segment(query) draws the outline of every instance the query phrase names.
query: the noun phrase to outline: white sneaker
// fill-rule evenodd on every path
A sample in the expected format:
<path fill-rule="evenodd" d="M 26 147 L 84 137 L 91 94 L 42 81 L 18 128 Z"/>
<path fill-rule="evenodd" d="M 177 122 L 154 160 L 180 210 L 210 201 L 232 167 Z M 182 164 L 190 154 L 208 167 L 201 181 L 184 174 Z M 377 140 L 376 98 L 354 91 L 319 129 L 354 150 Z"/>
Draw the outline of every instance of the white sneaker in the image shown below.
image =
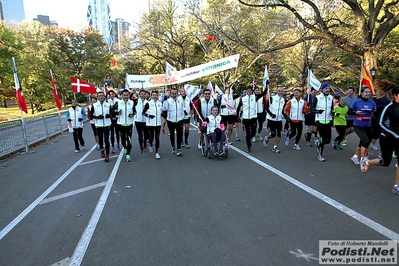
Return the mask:
<path fill-rule="evenodd" d="M 269 140 L 267 136 L 265 136 L 263 142 L 263 146 L 267 147 L 269 142 Z"/>
<path fill-rule="evenodd" d="M 197 147 L 199 148 L 197 149 L 202 149 L 202 146 L 200 142 L 199 142 Z"/>
<path fill-rule="evenodd" d="M 160 159 L 161 157 L 158 152 L 157 154 L 156 152 L 155 157 L 156 159 Z"/>
<path fill-rule="evenodd" d="M 294 144 L 293 149 L 298 151 L 302 150 L 301 149 L 298 144 Z"/>
<path fill-rule="evenodd" d="M 376 151 L 380 150 L 379 149 L 377 146 L 371 143 L 370 146 L 371 150 Z"/>
<path fill-rule="evenodd" d="M 84 150 L 85 150 L 85 146 L 82 146 L 81 149 Z"/>
<path fill-rule="evenodd" d="M 285 141 L 285 146 L 287 146 L 288 148 L 290 141 L 290 139 L 287 134 L 287 137 Z"/>
<path fill-rule="evenodd" d="M 79 150 L 75 150 L 75 153 L 79 153 Z"/>
<path fill-rule="evenodd" d="M 96 146 L 97 150 L 100 150 L 100 145 L 99 144 L 96 145 L 97 147 Z"/>
<path fill-rule="evenodd" d="M 252 143 L 256 142 L 256 138 L 254 136 L 252 139 Z"/>
<path fill-rule="evenodd" d="M 351 159 L 355 165 L 360 165 L 360 161 L 359 157 L 354 155 L 354 156 L 351 157 Z"/>
<path fill-rule="evenodd" d="M 153 151 L 153 147 L 151 146 L 149 146 L 149 152 L 152 153 Z"/>

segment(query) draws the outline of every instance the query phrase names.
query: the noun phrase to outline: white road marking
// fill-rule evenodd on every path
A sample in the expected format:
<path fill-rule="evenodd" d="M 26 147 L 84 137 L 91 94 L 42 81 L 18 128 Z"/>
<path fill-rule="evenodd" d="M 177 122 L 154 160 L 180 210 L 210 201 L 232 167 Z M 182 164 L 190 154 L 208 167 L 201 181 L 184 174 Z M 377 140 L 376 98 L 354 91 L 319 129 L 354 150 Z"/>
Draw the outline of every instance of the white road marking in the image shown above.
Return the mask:
<path fill-rule="evenodd" d="M 279 176 L 285 180 L 300 188 L 310 194 L 326 203 L 356 220 L 374 230 L 392 240 L 399 242 L 399 234 L 366 217 L 363 215 L 351 209 L 329 197 L 302 183 L 284 173 L 273 167 L 265 163 L 243 151 L 233 146 L 229 146 L 229 148 L 237 152 L 247 158 L 263 167 Z"/>
<path fill-rule="evenodd" d="M 80 265 L 96 228 L 96 226 L 100 218 L 106 202 L 114 182 L 120 164 L 123 157 L 123 153 L 120 153 L 118 158 L 112 171 L 105 187 L 93 213 L 87 226 L 84 231 L 78 244 L 72 256 L 70 265 Z"/>
<path fill-rule="evenodd" d="M 105 186 L 107 182 L 105 181 L 100 183 L 99 183 L 89 186 L 75 190 L 65 193 L 45 199 L 39 203 L 39 205 L 54 201 L 71 196 L 87 191 L 100 187 Z"/>
<path fill-rule="evenodd" d="M 91 152 L 96 148 L 96 144 L 72 166 L 55 182 L 42 194 L 23 211 L 11 222 L 3 229 L 0 232 L 0 241 L 5 236 L 23 219 L 41 202 L 71 173 L 74 169 L 78 167 L 81 162 L 88 157 Z"/>
<path fill-rule="evenodd" d="M 85 162 L 80 163 L 80 166 L 93 163 L 95 162 L 99 162 L 99 161 L 103 162 L 105 160 L 102 158 L 98 159 L 97 159 Z M 110 158 L 115 158 L 119 156 L 120 155 L 113 155 L 115 156 L 110 156 Z"/>

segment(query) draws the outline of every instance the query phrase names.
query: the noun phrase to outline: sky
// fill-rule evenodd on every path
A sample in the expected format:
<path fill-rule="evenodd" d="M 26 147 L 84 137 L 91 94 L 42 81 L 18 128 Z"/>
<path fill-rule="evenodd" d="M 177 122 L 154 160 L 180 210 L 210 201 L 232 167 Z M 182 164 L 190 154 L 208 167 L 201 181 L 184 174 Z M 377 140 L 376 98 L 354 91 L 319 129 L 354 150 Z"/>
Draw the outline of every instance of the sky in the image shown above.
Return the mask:
<path fill-rule="evenodd" d="M 90 0 L 24 0 L 25 18 L 26 20 L 31 21 L 39 15 L 46 15 L 50 17 L 50 20 L 56 21 L 61 28 L 69 28 L 75 30 L 79 30 L 80 26 L 87 27 L 87 10 Z M 111 20 L 115 20 L 117 18 L 121 18 L 128 22 L 139 22 L 139 18 L 143 11 L 148 10 L 148 1 L 144 0 L 107 0 L 110 6 L 111 16 Z"/>

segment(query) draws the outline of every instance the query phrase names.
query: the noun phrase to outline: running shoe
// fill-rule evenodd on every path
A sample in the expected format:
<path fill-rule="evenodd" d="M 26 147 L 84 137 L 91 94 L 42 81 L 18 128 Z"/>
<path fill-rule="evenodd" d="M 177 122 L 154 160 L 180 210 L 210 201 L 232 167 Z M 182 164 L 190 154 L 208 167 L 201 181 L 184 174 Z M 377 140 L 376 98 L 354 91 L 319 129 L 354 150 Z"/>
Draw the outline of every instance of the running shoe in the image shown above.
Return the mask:
<path fill-rule="evenodd" d="M 75 153 L 79 153 L 79 150 L 75 150 Z"/>
<path fill-rule="evenodd" d="M 253 143 L 256 142 L 256 137 L 253 137 L 252 140 Z"/>
<path fill-rule="evenodd" d="M 105 156 L 104 161 L 106 162 L 110 162 L 110 160 L 109 156 Z"/>
<path fill-rule="evenodd" d="M 227 139 L 227 143 L 230 145 L 234 144 L 229 140 L 231 139 Z"/>
<path fill-rule="evenodd" d="M 185 148 L 189 149 L 190 147 L 191 146 L 187 143 L 184 144 Z"/>
<path fill-rule="evenodd" d="M 113 146 L 111 149 L 111 153 L 115 153 L 115 150 Z"/>
<path fill-rule="evenodd" d="M 197 146 L 199 148 L 197 149 L 202 149 L 202 146 L 200 140 Z"/>
<path fill-rule="evenodd" d="M 377 146 L 372 143 L 370 143 L 370 146 L 371 150 L 376 151 L 380 150 L 379 149 Z"/>
<path fill-rule="evenodd" d="M 285 146 L 287 146 L 288 147 L 291 140 L 288 135 L 286 135 Z"/>
<path fill-rule="evenodd" d="M 140 153 L 144 153 L 144 148 L 142 148 L 144 147 L 140 148 Z"/>
<path fill-rule="evenodd" d="M 170 136 L 170 130 L 168 133 L 168 136 Z"/>
<path fill-rule="evenodd" d="M 177 156 L 182 156 L 183 154 L 179 148 L 176 153 Z"/>
<path fill-rule="evenodd" d="M 320 143 L 318 139 L 315 140 L 316 149 L 320 156 L 321 151 L 320 144 Z"/>
<path fill-rule="evenodd" d="M 176 151 L 174 147 L 172 147 L 172 152 L 170 153 L 175 154 L 176 152 Z"/>
<path fill-rule="evenodd" d="M 239 136 L 236 136 L 235 139 L 235 141 L 240 141 L 240 140 Z"/>
<path fill-rule="evenodd" d="M 126 155 L 126 158 L 127 162 L 131 162 L 132 160 L 131 156 L 130 155 Z"/>
<path fill-rule="evenodd" d="M 305 145 L 308 147 L 312 147 L 312 145 L 310 141 L 307 141 Z"/>
<path fill-rule="evenodd" d="M 310 138 L 309 138 L 307 133 L 304 133 L 304 137 L 306 142 L 310 142 Z"/>
<path fill-rule="evenodd" d="M 397 184 L 395 184 L 392 188 L 391 192 L 395 194 L 399 195 L 399 185 Z"/>
<path fill-rule="evenodd" d="M 127 153 L 127 149 L 123 149 L 124 154 L 126 157 Z"/>
<path fill-rule="evenodd" d="M 251 151 L 251 147 L 247 147 L 247 152 L 250 153 Z"/>
<path fill-rule="evenodd" d="M 118 143 L 117 148 L 117 150 L 120 151 L 121 149 L 120 145 Z"/>
<path fill-rule="evenodd" d="M 158 152 L 157 154 L 156 152 L 155 157 L 156 159 L 160 159 L 161 157 Z"/>
<path fill-rule="evenodd" d="M 294 144 L 293 149 L 297 151 L 300 151 L 301 149 L 298 144 Z"/>
<path fill-rule="evenodd" d="M 261 140 L 262 142 L 262 136 L 259 132 L 256 136 L 260 142 Z"/>
<path fill-rule="evenodd" d="M 355 165 L 360 165 L 360 161 L 358 156 L 355 155 L 351 157 L 351 159 Z"/>
<path fill-rule="evenodd" d="M 334 141 L 331 141 L 331 144 L 334 149 L 335 149 L 336 143 L 335 139 Z"/>
<path fill-rule="evenodd" d="M 269 142 L 269 140 L 267 136 L 265 136 L 263 142 L 263 146 L 267 147 Z"/>
<path fill-rule="evenodd" d="M 360 164 L 360 168 L 363 173 L 367 173 L 368 171 L 369 165 L 367 164 L 368 160 L 367 158 L 363 158 L 365 159 L 361 160 Z"/>
<path fill-rule="evenodd" d="M 152 153 L 153 151 L 153 147 L 151 146 L 149 146 L 149 152 Z"/>
<path fill-rule="evenodd" d="M 85 146 L 81 146 L 81 149 L 84 150 L 85 150 Z"/>
<path fill-rule="evenodd" d="M 98 143 L 96 146 L 97 150 L 100 150 L 100 145 Z"/>
<path fill-rule="evenodd" d="M 342 148 L 343 147 L 346 147 L 347 145 L 347 141 L 345 138 L 341 143 Z"/>
<path fill-rule="evenodd" d="M 282 133 L 284 134 L 282 135 L 287 135 L 288 131 L 289 130 L 284 129 Z"/>
<path fill-rule="evenodd" d="M 280 153 L 280 149 L 279 151 L 278 147 L 274 146 L 272 150 L 272 152 L 279 153 Z"/>
<path fill-rule="evenodd" d="M 162 131 L 162 134 L 165 134 L 165 129 L 163 127 L 161 131 Z"/>
<path fill-rule="evenodd" d="M 316 158 L 321 162 L 325 162 L 325 158 L 324 155 L 320 155 Z"/>
<path fill-rule="evenodd" d="M 100 152 L 100 156 L 101 158 L 105 158 L 105 153 L 103 148 Z"/>

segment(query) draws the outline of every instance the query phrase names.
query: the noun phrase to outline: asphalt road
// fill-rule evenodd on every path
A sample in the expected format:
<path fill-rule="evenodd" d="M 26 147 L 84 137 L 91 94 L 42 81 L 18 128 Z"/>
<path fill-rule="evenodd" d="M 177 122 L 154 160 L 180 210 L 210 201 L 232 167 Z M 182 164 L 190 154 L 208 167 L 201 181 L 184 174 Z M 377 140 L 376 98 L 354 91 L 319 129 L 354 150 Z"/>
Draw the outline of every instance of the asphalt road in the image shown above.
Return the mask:
<path fill-rule="evenodd" d="M 90 126 L 85 124 L 86 150 L 75 155 L 71 133 L 57 138 L 51 143 L 35 147 L 36 153 L 21 155 L 0 163 L 0 265 L 100 265 L 318 265 L 319 240 L 399 240 L 399 213 L 397 209 L 399 197 L 390 192 L 394 179 L 395 164 L 387 168 L 373 166 L 366 175 L 350 161 L 358 140 L 354 134 L 348 137 L 348 146 L 342 151 L 336 151 L 329 146 L 325 148 L 326 163 L 318 162 L 315 147 L 306 147 L 301 139 L 301 152 L 280 144 L 281 154 L 275 154 L 258 142 L 254 143 L 251 154 L 246 154 L 244 141 L 234 143 L 227 158 L 205 159 L 196 147 L 198 137 L 193 127 L 190 136 L 191 149 L 184 149 L 182 158 L 171 154 L 168 135 L 161 135 L 160 161 L 147 151 L 140 155 L 135 132 L 133 136 L 132 162 L 126 162 L 119 153 L 114 154 L 109 163 L 104 163 L 95 147 Z M 379 152 L 370 152 L 370 157 L 375 158 Z M 246 132 L 240 132 L 241 140 Z"/>

